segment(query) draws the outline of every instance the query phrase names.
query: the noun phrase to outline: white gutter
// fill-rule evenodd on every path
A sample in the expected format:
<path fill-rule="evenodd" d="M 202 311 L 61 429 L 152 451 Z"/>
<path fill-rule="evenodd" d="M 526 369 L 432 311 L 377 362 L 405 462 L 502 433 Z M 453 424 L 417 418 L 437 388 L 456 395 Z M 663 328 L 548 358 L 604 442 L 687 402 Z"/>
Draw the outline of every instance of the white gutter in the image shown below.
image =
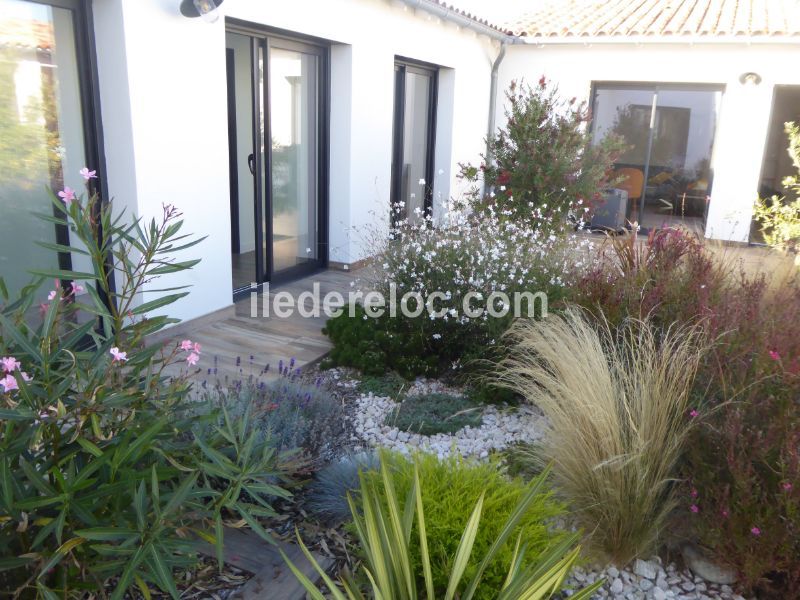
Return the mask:
<path fill-rule="evenodd" d="M 420 9 L 431 13 L 443 19 L 451 22 L 502 43 L 520 43 L 520 39 L 514 36 L 501 32 L 494 28 L 469 17 L 453 9 L 440 4 L 432 0 L 401 0 L 402 3 L 414 9 Z"/>

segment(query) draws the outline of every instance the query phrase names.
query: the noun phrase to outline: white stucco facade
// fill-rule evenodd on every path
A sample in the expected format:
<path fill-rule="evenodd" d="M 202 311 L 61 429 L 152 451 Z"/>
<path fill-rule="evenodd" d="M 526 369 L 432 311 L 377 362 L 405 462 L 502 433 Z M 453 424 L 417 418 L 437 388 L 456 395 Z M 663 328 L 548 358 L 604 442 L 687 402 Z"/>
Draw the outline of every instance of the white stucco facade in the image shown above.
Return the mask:
<path fill-rule="evenodd" d="M 285 3 L 260 0 L 226 0 L 221 9 L 223 17 L 213 24 L 181 16 L 178 0 L 94 0 L 93 11 L 108 188 L 117 205 L 145 218 L 160 215 L 162 203 L 174 204 L 183 212 L 187 231 L 209 237 L 187 255 L 204 259 L 194 270 L 173 278 L 173 284 L 190 284 L 194 292 L 170 309 L 181 320 L 197 317 L 231 305 L 231 241 L 226 80 L 226 18 L 326 42 L 330 56 L 328 260 L 345 266 L 365 258 L 364 228 L 388 223 L 393 139 L 394 64 L 397 56 L 438 66 L 433 196 L 434 218 L 442 216 L 447 200 L 462 193 L 458 163 L 480 162 L 489 119 L 491 68 L 500 50 L 500 41 L 399 0 L 294 0 Z M 800 84 L 799 44 L 759 43 L 527 43 L 508 37 L 507 51 L 498 71 L 496 125 L 504 122 L 504 92 L 512 80 L 526 79 L 534 83 L 542 75 L 557 83 L 563 96 L 589 101 L 593 82 L 642 82 L 718 84 L 725 87 L 717 125 L 713 161 L 714 181 L 706 228 L 707 237 L 747 242 L 753 202 L 756 196 L 775 85 Z M 744 72 L 759 73 L 760 85 L 743 86 L 738 79 Z"/>
<path fill-rule="evenodd" d="M 189 252 L 204 258 L 200 264 L 181 278 L 181 283 L 193 284 L 194 293 L 173 307 L 172 313 L 185 320 L 231 305 L 230 225 L 224 17 L 211 24 L 181 16 L 177 0 L 96 0 L 94 12 L 101 103 L 110 196 L 133 213 L 147 217 L 160 214 L 162 202 L 174 204 L 183 212 L 187 230 L 209 238 Z M 402 4 L 371 0 L 294 0 L 290 2 L 265 2 L 261 0 L 230 0 L 222 6 L 225 17 L 330 41 L 330 103 L 329 260 L 347 265 L 365 257 L 362 229 L 387 210 L 390 194 L 395 56 L 440 66 L 435 150 L 434 213 L 439 213 L 446 198 L 459 193 L 458 162 L 478 161 L 483 148 L 488 116 L 491 65 L 500 43 Z"/>

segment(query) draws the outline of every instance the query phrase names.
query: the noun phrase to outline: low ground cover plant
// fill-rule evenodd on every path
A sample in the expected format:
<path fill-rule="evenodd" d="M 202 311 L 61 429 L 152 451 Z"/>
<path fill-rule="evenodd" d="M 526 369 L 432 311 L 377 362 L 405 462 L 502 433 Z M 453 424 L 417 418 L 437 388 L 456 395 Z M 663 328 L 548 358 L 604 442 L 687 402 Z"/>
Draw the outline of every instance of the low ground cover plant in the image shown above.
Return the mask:
<path fill-rule="evenodd" d="M 546 475 L 521 489 L 514 502 L 502 506 L 502 517 L 494 511 L 495 521 L 488 501 L 491 491 L 483 493 L 476 487 L 476 502 L 460 495 L 451 506 L 459 509 L 459 515 L 449 515 L 447 531 L 441 531 L 440 517 L 430 503 L 441 504 L 423 477 L 424 467 L 416 460 L 411 461 L 384 453 L 381 457 L 381 471 L 362 472 L 359 496 L 349 498 L 358 545 L 365 561 L 355 576 L 336 583 L 318 566 L 298 535 L 298 539 L 308 558 L 316 567 L 332 597 L 339 599 L 386 598 L 405 600 L 444 598 L 468 600 L 479 597 L 507 600 L 526 598 L 550 598 L 559 592 L 563 581 L 578 557 L 579 548 L 574 547 L 578 535 L 566 535 L 546 548 L 540 544 L 541 534 L 529 539 L 523 522 L 548 495 L 545 485 Z M 284 556 L 294 573 L 314 598 L 323 598 L 322 593 Z M 582 600 L 590 597 L 599 583 L 571 596 Z M 443 556 L 441 544 L 446 544 L 451 552 Z M 490 577 L 493 570 L 499 577 Z"/>
<path fill-rule="evenodd" d="M 439 393 L 424 394 L 407 396 L 401 401 L 399 405 L 387 418 L 387 423 L 402 430 L 428 436 L 440 433 L 454 433 L 467 426 L 479 427 L 482 421 L 480 407 L 475 405 L 468 397 Z"/>
<path fill-rule="evenodd" d="M 189 388 L 187 376 L 203 349 L 188 339 L 174 346 L 144 345 L 144 337 L 174 320 L 153 314 L 188 292 L 154 289 L 158 277 L 191 268 L 197 261 L 176 261 L 172 254 L 199 241 L 181 233 L 180 213 L 167 205 L 160 220 L 145 222 L 116 214 L 94 194 L 85 200 L 67 187 L 53 198 L 54 213 L 41 217 L 69 228 L 76 247 L 42 244 L 54 251 L 89 255 L 92 272 L 40 271 L 18 298 L 9 298 L 0 279 L 0 526 L 0 588 L 22 597 L 77 598 L 96 593 L 122 599 L 133 585 L 145 596 L 150 585 L 177 599 L 173 568 L 194 564 L 195 552 L 188 542 L 192 532 L 216 544 L 221 561 L 222 519 L 243 520 L 269 540 L 256 517 L 272 513 L 272 499 L 289 495 L 280 485 L 287 475 L 277 454 L 258 442 L 245 417 L 234 419 L 226 416 L 207 439 L 200 439 L 191 432 L 196 422 L 185 401 Z M 42 306 L 33 305 L 38 290 L 56 279 Z M 148 302 L 136 303 L 147 284 Z M 179 374 L 167 377 L 166 369 L 174 365 Z M 85 168 L 82 172 L 89 182 L 94 174 Z"/>
<path fill-rule="evenodd" d="M 698 328 L 676 327 L 660 333 L 650 322 L 628 320 L 615 331 L 606 323 L 595 323 L 581 310 L 573 307 L 540 322 L 520 321 L 510 331 L 510 355 L 500 363 L 498 379 L 544 411 L 550 425 L 539 451 L 544 460 L 553 463 L 553 479 L 581 527 L 590 535 L 591 547 L 597 555 L 623 565 L 654 550 L 677 502 L 674 487 L 686 439 L 692 424 L 690 390 L 703 352 Z"/>

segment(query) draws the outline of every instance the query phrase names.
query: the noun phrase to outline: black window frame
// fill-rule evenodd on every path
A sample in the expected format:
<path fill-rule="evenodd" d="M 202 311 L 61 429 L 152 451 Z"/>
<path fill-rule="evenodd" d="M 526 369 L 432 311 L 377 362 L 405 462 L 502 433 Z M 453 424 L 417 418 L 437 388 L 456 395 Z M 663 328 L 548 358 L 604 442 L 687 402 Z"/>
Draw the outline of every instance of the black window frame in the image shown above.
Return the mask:
<path fill-rule="evenodd" d="M 94 23 L 91 0 L 22 0 L 33 4 L 37 4 L 69 10 L 72 14 L 73 32 L 76 56 L 82 123 L 82 129 L 86 166 L 97 172 L 97 178 L 90 182 L 90 190 L 98 195 L 103 203 L 107 202 L 109 197 L 106 176 L 106 162 L 105 158 L 96 45 L 94 30 Z M 55 225 L 56 242 L 63 245 L 69 245 L 69 229 L 62 225 Z M 58 256 L 59 269 L 69 271 L 73 270 L 71 254 L 59 251 Z M 111 257 L 107 257 L 106 275 L 110 290 L 114 290 L 113 266 Z M 97 291 L 101 298 L 107 305 L 112 301 L 98 285 Z M 65 280 L 60 283 L 64 288 L 72 282 Z M 100 229 L 98 235 L 104 235 Z"/>
<path fill-rule="evenodd" d="M 424 215 L 433 217 L 433 187 L 435 168 L 435 154 L 439 74 L 440 66 L 403 57 L 395 56 L 394 73 L 395 80 L 394 91 L 390 196 L 391 219 L 393 223 L 408 216 L 396 213 L 395 208 L 402 199 L 402 175 L 404 142 L 405 106 L 405 74 L 409 72 L 429 76 L 431 80 L 428 102 L 427 131 L 425 166 L 425 182 L 423 202 Z"/>
<path fill-rule="evenodd" d="M 317 56 L 319 62 L 317 144 L 317 244 L 318 258 L 314 261 L 274 273 L 273 259 L 262 252 L 256 252 L 256 289 L 262 291 L 264 284 L 285 283 L 327 268 L 329 261 L 329 206 L 330 118 L 331 94 L 330 75 L 330 41 L 320 38 L 234 18 L 225 18 L 225 31 L 251 37 L 252 65 L 257 64 L 259 50 L 263 51 L 264 67 L 263 90 L 259 85 L 256 69 L 253 69 L 253 112 L 259 111 L 262 96 L 266 121 L 263 125 L 265 138 L 270 139 L 269 51 L 272 46 L 309 52 Z M 262 190 L 255 186 L 255 210 L 257 246 L 265 240 L 271 243 L 273 238 L 272 207 L 272 187 L 268 175 L 271 171 L 271 150 L 267 145 L 266 157 L 262 156 L 259 140 L 258 121 L 254 118 L 252 129 L 256 177 L 261 180 Z M 232 290 L 234 301 L 246 298 L 253 290 L 252 286 Z M 268 210 L 270 214 L 264 215 L 263 210 Z"/>

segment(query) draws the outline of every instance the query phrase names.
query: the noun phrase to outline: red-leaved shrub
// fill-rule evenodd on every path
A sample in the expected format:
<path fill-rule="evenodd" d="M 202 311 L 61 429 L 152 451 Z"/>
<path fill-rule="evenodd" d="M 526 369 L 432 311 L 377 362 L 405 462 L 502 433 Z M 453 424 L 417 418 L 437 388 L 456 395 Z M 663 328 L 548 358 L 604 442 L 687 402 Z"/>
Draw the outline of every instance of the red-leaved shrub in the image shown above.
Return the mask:
<path fill-rule="evenodd" d="M 701 323 L 713 344 L 700 367 L 693 392 L 701 421 L 689 441 L 684 466 L 686 501 L 681 521 L 688 519 L 697 542 L 711 550 L 717 560 L 737 569 L 742 591 L 783 599 L 789 591 L 800 589 L 800 282 L 796 273 L 776 281 L 763 273 L 752 273 L 714 254 L 701 240 L 680 229 L 665 229 L 652 233 L 644 244 L 632 236 L 609 241 L 596 267 L 578 281 L 569 299 L 597 313 L 602 312 L 613 323 L 620 323 L 627 317 L 648 317 L 665 327 L 675 322 Z"/>

